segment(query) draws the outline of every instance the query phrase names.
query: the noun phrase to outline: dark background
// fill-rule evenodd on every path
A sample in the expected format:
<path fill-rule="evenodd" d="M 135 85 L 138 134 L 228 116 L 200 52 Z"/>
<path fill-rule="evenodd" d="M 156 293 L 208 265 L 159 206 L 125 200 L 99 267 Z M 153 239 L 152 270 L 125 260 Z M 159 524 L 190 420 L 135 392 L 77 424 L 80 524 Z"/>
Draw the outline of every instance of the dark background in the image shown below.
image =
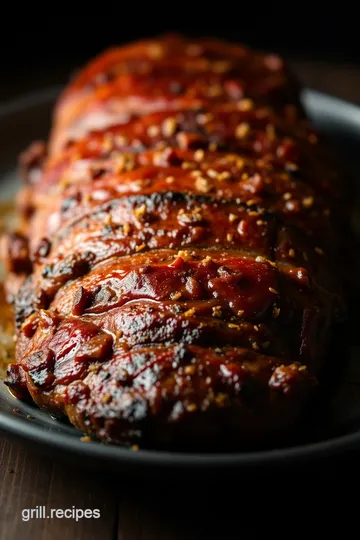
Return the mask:
<path fill-rule="evenodd" d="M 193 36 L 205 34 L 243 42 L 257 48 L 271 50 L 291 58 L 341 64 L 360 64 L 360 32 L 357 27 L 358 19 L 356 5 L 344 2 L 328 5 L 320 10 L 314 1 L 311 7 L 303 3 L 274 3 L 266 9 L 262 3 L 258 2 L 244 8 L 244 3 L 230 4 L 209 4 L 205 6 L 195 3 L 188 7 L 182 4 L 156 4 L 149 6 L 152 10 L 148 14 L 140 3 L 125 12 L 122 4 L 103 4 L 99 3 L 87 4 L 86 15 L 80 16 L 72 14 L 75 7 L 60 6 L 62 12 L 70 12 L 65 16 L 57 16 L 58 6 L 51 5 L 55 16 L 49 17 L 41 10 L 35 15 L 22 14 L 21 18 L 3 18 L 0 30 L 0 63 L 1 69 L 0 98 L 45 86 L 64 83 L 72 73 L 86 61 L 107 47 L 143 37 L 156 35 L 169 31 L 178 31 Z"/>

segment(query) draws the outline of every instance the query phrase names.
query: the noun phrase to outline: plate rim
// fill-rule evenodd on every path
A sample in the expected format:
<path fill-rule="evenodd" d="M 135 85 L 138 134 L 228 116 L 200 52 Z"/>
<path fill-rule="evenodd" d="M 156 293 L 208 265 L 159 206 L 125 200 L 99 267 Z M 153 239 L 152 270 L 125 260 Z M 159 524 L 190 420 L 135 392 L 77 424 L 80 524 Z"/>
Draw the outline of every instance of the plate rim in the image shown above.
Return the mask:
<path fill-rule="evenodd" d="M 245 467 L 249 468 L 298 462 L 314 458 L 318 458 L 353 449 L 360 446 L 360 429 L 351 433 L 334 437 L 329 439 L 282 448 L 232 453 L 188 453 L 140 449 L 135 452 L 130 449 L 97 441 L 85 442 L 80 439 L 81 430 L 78 438 L 63 432 L 49 432 L 44 425 L 39 425 L 22 416 L 0 409 L 0 432 L 6 432 L 20 439 L 45 447 L 68 452 L 66 454 L 96 460 L 101 458 L 101 463 L 114 466 L 135 465 L 136 467 L 151 466 L 162 467 L 198 468 L 219 467 L 224 468 Z M 319 110 L 331 117 L 332 121 L 350 123 L 360 136 L 360 106 L 329 94 L 305 87 L 302 92 L 302 100 L 307 107 Z M 0 120 L 12 114 L 16 114 L 29 107 L 54 100 L 62 90 L 63 86 L 52 86 L 39 91 L 32 92 L 0 104 Z M 14 401 L 15 408 L 18 401 Z"/>

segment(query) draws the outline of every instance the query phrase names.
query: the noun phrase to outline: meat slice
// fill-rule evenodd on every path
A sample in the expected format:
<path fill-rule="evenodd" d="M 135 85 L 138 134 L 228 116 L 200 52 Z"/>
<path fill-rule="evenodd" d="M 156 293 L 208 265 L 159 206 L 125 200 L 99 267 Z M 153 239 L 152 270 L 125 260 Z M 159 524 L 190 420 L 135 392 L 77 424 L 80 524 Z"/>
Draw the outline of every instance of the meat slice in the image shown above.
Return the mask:
<path fill-rule="evenodd" d="M 84 68 L 64 92 L 57 105 L 48 150 L 42 149 L 35 171 L 17 202 L 22 221 L 12 250 L 7 248 L 9 273 L 8 287 L 14 298 L 17 339 L 17 358 L 9 367 L 6 383 L 19 399 L 32 399 L 38 406 L 60 417 L 64 415 L 80 430 L 109 443 L 180 449 L 247 448 L 275 441 L 294 424 L 308 404 L 329 349 L 334 326 L 346 316 L 342 238 L 349 228 L 348 211 L 351 194 L 322 137 L 311 127 L 300 104 L 298 84 L 280 58 L 214 40 L 193 41 L 176 35 L 109 50 Z"/>
<path fill-rule="evenodd" d="M 67 140 L 80 137 L 88 130 L 128 121 L 131 117 L 165 110 L 169 111 L 199 109 L 208 109 L 217 104 L 234 103 L 251 98 L 257 102 L 271 105 L 283 113 L 292 115 L 292 110 L 283 109 L 287 105 L 296 104 L 299 113 L 301 108 L 296 83 L 288 72 L 282 59 L 274 55 L 257 54 L 244 46 L 235 46 L 214 40 L 203 39 L 193 43 L 176 36 L 167 36 L 159 40 L 138 42 L 127 47 L 113 48 L 93 61 L 74 79 L 57 106 L 51 142 L 52 151 L 57 151 Z"/>

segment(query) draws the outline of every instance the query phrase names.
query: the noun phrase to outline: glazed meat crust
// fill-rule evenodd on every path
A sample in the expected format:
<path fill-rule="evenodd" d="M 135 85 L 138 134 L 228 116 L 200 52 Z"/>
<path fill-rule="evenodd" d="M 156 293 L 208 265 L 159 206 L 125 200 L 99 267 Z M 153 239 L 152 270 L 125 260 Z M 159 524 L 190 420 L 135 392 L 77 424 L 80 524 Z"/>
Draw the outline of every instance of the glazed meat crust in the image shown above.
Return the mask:
<path fill-rule="evenodd" d="M 84 68 L 58 100 L 48 149 L 36 142 L 20 159 L 26 184 L 17 201 L 22 224 L 4 245 L 9 272 L 8 296 L 14 302 L 17 333 L 17 359 L 9 367 L 6 383 L 19 399 L 32 399 L 38 406 L 59 417 L 66 415 L 79 430 L 107 442 L 161 448 L 247 448 L 278 436 L 298 419 L 312 394 L 328 350 L 333 326 L 345 316 L 341 274 L 341 236 L 347 227 L 348 190 L 321 137 L 311 128 L 299 101 L 299 87 L 280 57 L 256 53 L 244 47 L 211 40 L 192 41 L 176 35 L 109 50 Z"/>

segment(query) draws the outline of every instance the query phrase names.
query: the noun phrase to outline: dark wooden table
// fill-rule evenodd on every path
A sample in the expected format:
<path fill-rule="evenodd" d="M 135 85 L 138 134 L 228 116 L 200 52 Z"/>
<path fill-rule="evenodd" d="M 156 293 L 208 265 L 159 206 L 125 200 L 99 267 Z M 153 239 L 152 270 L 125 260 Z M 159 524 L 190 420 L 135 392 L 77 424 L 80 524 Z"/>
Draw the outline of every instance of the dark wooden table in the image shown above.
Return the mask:
<path fill-rule="evenodd" d="M 274 526 L 276 533 L 283 528 L 287 518 L 297 528 L 312 507 L 309 503 L 309 492 L 316 500 L 315 508 L 317 512 L 321 508 L 319 501 L 323 500 L 326 480 L 330 481 L 328 493 L 333 493 L 334 481 L 344 479 L 345 475 L 341 470 L 342 463 L 338 460 L 330 464 L 320 481 L 318 472 L 306 468 L 300 472 L 294 469 L 274 479 L 264 479 L 261 473 L 255 474 L 252 480 L 245 485 L 239 477 L 227 483 L 220 478 L 198 479 L 195 475 L 181 482 L 170 474 L 165 478 L 154 478 L 140 477 L 134 480 L 119 476 L 100 475 L 77 467 L 68 465 L 60 460 L 53 460 L 38 454 L 36 448 L 26 449 L 21 442 L 11 440 L 4 434 L 0 434 L 0 540 L 34 539 L 39 540 L 97 540 L 170 540 L 210 538 L 229 540 L 250 534 L 254 538 L 262 537 L 261 530 Z M 349 65 L 335 65 L 298 60 L 293 62 L 295 70 L 306 85 L 360 103 L 360 67 Z M 26 522 L 22 518 L 22 512 L 43 505 L 48 509 L 99 509 L 102 516 L 98 519 L 32 519 Z M 0 100 L 19 93 L 19 87 L 14 80 L 0 83 Z M 360 478 L 356 455 L 351 464 L 351 481 L 357 483 Z M 300 493 L 304 488 L 308 491 L 299 507 L 293 497 Z M 44 85 L 59 82 L 59 74 L 46 78 Z M 323 486 L 322 494 L 317 497 L 319 485 Z M 327 522 L 330 512 L 329 507 L 325 515 Z M 287 504 L 290 509 L 287 514 L 284 510 Z M 270 514 L 266 519 L 266 508 Z"/>

